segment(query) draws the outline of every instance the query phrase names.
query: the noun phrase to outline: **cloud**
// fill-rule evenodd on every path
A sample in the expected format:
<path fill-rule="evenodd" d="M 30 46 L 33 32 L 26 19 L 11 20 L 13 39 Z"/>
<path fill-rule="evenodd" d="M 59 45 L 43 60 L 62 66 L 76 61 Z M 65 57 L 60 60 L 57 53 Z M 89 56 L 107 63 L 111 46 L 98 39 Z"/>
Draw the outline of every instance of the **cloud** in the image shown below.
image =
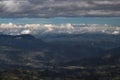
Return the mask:
<path fill-rule="evenodd" d="M 0 17 L 14 17 L 12 18 L 19 17 L 60 17 L 77 16 L 120 16 L 119 11 L 120 13 L 120 1 L 118 0 L 0 0 Z"/>
<path fill-rule="evenodd" d="M 3 1 L 2 0 L 1 5 L 3 5 L 3 10 L 4 8 L 5 12 L 19 12 L 20 10 L 20 3 L 14 0 L 10 0 L 12 1 Z"/>
<path fill-rule="evenodd" d="M 57 25 L 53 24 L 30 24 L 18 25 L 11 23 L 7 23 L 9 24 L 0 24 L 0 33 L 5 34 L 15 35 L 26 34 L 31 34 L 39 37 L 47 35 L 60 34 L 58 35 L 63 34 L 76 34 L 91 33 L 95 33 L 114 34 L 112 35 L 120 34 L 120 27 L 107 25 L 105 24 L 106 25 L 91 24 L 68 24 L 70 23 L 66 24 Z M 82 27 L 83 26 L 85 27 Z"/>
<path fill-rule="evenodd" d="M 97 15 L 101 16 L 99 15 L 103 16 L 112 15 L 110 16 L 115 15 L 116 15 L 116 16 L 120 14 L 120 11 L 117 11 L 113 12 L 115 11 L 111 11 L 107 10 L 109 11 L 105 10 L 90 10 L 89 12 L 88 10 L 88 15 L 96 15 L 97 17 Z"/>
<path fill-rule="evenodd" d="M 100 5 L 119 5 L 120 3 L 120 1 L 116 1 L 112 0 L 113 1 L 109 0 L 101 1 L 97 0 L 99 1 L 93 1 L 93 3 Z"/>

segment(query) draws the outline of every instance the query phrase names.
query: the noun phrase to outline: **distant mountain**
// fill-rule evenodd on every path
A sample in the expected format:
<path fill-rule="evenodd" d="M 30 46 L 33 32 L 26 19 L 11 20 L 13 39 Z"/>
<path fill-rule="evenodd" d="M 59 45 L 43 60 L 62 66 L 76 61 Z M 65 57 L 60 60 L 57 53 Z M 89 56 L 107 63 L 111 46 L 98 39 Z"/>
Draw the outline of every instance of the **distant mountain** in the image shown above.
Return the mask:
<path fill-rule="evenodd" d="M 40 49 L 38 48 L 45 44 L 44 41 L 40 40 L 42 39 L 37 39 L 33 36 L 29 34 L 25 34 L 21 35 L 0 35 L 0 45 L 8 46 L 22 49 L 30 49 L 28 50 L 33 49 Z"/>
<path fill-rule="evenodd" d="M 81 45 L 86 46 L 91 45 L 89 46 L 99 47 L 105 49 L 109 49 L 113 48 L 118 47 L 120 46 L 120 35 L 116 35 L 106 34 L 102 33 L 104 34 L 98 33 L 85 33 L 81 34 L 59 34 L 49 35 L 49 34 L 45 36 L 44 36 L 40 38 L 48 42 L 53 42 L 53 44 L 64 44 L 62 45 L 66 44 L 70 45 L 68 44 L 75 45 Z"/>
<path fill-rule="evenodd" d="M 119 47 L 117 50 L 117 48 L 109 50 L 104 49 L 97 47 L 93 45 L 83 45 L 84 43 L 75 44 L 67 42 L 67 44 L 64 44 L 66 41 L 61 44 L 61 43 L 56 44 L 56 42 L 46 42 L 40 39 L 34 37 L 34 36 L 27 34 L 28 35 L 24 34 L 26 35 L 14 35 L 16 36 L 10 35 L 0 35 L 0 66 L 4 65 L 17 66 L 31 67 L 38 68 L 49 67 L 54 65 L 58 65 L 62 63 L 64 65 L 94 65 L 105 64 L 110 61 L 109 60 L 109 59 L 105 58 L 105 56 L 109 55 L 110 51 L 112 56 L 114 52 L 115 52 L 119 54 Z M 115 59 L 110 59 L 112 60 L 114 60 Z M 111 62 L 112 64 L 112 61 Z"/>

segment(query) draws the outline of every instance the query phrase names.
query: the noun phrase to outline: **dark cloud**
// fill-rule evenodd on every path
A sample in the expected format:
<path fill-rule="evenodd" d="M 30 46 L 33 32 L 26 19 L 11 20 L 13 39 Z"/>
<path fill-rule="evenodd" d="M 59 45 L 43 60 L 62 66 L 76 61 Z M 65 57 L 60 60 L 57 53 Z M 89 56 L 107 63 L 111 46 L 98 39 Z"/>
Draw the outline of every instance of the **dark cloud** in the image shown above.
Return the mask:
<path fill-rule="evenodd" d="M 120 0 L 0 0 L 0 17 L 31 17 L 59 17 L 76 16 L 120 16 Z"/>

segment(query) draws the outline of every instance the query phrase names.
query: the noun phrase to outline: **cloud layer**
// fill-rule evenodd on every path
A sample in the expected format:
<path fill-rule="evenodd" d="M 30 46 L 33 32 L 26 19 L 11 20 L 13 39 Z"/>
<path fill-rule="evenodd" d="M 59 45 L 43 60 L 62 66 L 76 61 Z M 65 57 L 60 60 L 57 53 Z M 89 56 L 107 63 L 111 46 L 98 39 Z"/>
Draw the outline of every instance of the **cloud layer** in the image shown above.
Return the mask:
<path fill-rule="evenodd" d="M 78 16 L 120 16 L 120 0 L 0 0 L 0 17 L 14 17 L 12 18 L 19 17 L 61 17 Z"/>
<path fill-rule="evenodd" d="M 105 24 L 106 25 L 91 24 L 68 24 L 70 23 L 66 24 L 61 24 L 57 25 L 53 24 L 30 24 L 18 25 L 11 23 L 7 23 L 9 24 L 0 24 L 0 33 L 5 34 L 14 35 L 27 34 L 31 34 L 37 36 L 43 36 L 47 35 L 60 34 L 58 35 L 63 34 L 79 34 L 88 33 L 92 33 L 107 34 L 116 35 L 120 34 L 120 27 L 118 26 L 112 26 Z"/>

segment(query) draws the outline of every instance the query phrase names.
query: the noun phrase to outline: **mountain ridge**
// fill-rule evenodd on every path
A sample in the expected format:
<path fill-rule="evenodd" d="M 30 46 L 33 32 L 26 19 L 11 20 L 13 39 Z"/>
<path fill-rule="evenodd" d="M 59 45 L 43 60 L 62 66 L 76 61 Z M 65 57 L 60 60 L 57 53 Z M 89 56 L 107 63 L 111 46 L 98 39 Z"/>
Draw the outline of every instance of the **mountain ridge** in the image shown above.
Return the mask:
<path fill-rule="evenodd" d="M 0 38 L 0 61 L 5 63 L 8 64 L 19 65 L 24 66 L 37 67 L 44 67 L 49 66 L 49 67 L 54 65 L 58 65 L 65 62 L 65 66 L 67 61 L 68 63 L 66 64 L 69 64 L 70 61 L 76 62 L 76 64 L 81 65 L 94 65 L 94 61 L 96 65 L 97 64 L 103 64 L 104 60 L 106 60 L 106 62 L 110 62 L 109 61 L 106 56 L 109 55 L 109 52 L 113 52 L 112 53 L 116 51 L 117 50 L 113 48 L 108 50 L 97 47 L 96 47 L 93 45 L 83 45 L 79 44 L 73 45 L 71 43 L 66 45 L 67 44 L 57 44 L 44 42 L 43 40 L 33 37 L 35 36 L 29 35 L 13 35 L 15 36 L 7 35 L 1 35 Z M 119 53 L 119 47 L 118 50 L 118 55 Z M 18 38 L 21 37 L 23 38 Z"/>

